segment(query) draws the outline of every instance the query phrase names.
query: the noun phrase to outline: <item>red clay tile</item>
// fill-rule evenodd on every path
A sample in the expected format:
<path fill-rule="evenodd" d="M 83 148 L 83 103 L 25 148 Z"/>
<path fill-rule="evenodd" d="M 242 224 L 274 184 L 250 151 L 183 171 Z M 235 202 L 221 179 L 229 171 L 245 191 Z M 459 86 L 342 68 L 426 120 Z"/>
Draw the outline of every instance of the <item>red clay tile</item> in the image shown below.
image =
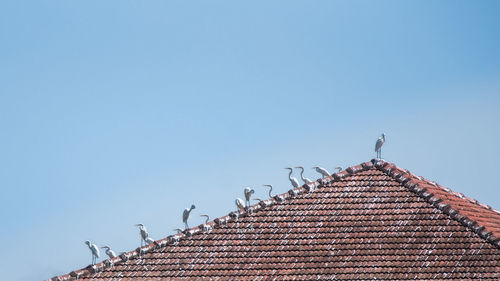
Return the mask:
<path fill-rule="evenodd" d="M 374 161 L 355 166 L 320 181 L 320 185 L 313 191 L 307 193 L 302 187 L 276 197 L 268 201 L 270 205 L 253 205 L 251 214 L 241 213 L 237 219 L 226 216 L 208 224 L 214 229 L 204 232 L 198 232 L 189 237 L 182 235 L 178 242 L 170 243 L 168 238 L 157 241 L 158 248 L 146 247 L 142 249 L 145 253 L 139 258 L 136 251 L 127 254 L 127 262 L 118 257 L 112 268 L 103 263 L 96 265 L 100 272 L 94 274 L 85 269 L 71 274 L 60 276 L 58 280 L 76 280 L 76 273 L 80 273 L 78 280 L 106 280 L 110 279 L 131 280 L 316 280 L 320 279 L 353 280 L 443 280 L 462 280 L 467 279 L 500 280 L 500 247 L 497 243 L 500 239 L 500 213 L 485 205 L 412 174 L 405 170 L 383 161 Z"/>

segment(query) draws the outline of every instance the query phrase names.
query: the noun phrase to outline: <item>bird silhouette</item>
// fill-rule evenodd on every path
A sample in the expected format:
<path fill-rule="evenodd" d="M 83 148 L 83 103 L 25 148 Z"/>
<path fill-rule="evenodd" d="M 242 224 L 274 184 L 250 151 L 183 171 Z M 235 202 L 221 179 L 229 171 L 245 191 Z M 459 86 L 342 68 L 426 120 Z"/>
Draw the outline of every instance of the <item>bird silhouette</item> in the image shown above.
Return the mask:
<path fill-rule="evenodd" d="M 188 229 L 189 228 L 188 224 L 187 220 L 188 221 L 190 213 L 194 208 L 195 210 L 195 206 L 193 203 L 190 208 L 186 208 L 183 213 L 183 221 L 185 225 L 185 229 Z"/>
<path fill-rule="evenodd" d="M 382 133 L 380 137 L 377 140 L 375 146 L 375 152 L 377 152 L 377 159 L 381 159 L 381 149 L 383 145 L 385 142 L 385 133 Z"/>
<path fill-rule="evenodd" d="M 288 176 L 291 183 L 294 188 L 299 187 L 299 183 L 297 179 L 296 178 L 291 176 L 293 171 L 293 169 L 289 167 L 287 167 L 283 169 L 287 169 L 291 172 L 289 172 L 289 176 Z"/>
<path fill-rule="evenodd" d="M 98 246 L 95 244 L 93 244 L 88 240 L 84 242 L 86 243 L 92 254 L 92 260 L 91 264 L 94 265 L 96 264 L 97 258 L 101 257 L 100 256 L 100 254 Z"/>

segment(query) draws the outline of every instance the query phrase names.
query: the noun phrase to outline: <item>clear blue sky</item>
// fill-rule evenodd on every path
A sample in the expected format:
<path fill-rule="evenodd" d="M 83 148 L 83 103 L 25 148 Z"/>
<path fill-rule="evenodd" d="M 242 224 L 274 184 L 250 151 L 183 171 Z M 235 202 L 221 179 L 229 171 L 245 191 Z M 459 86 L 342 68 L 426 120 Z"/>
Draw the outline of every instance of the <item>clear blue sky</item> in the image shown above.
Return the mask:
<path fill-rule="evenodd" d="M 84 240 L 110 245 L 117 252 L 135 250 L 140 239 L 134 224 L 144 222 L 153 238 L 160 239 L 182 225 L 181 210 L 195 202 L 191 225 L 201 223 L 200 214 L 207 213 L 214 218 L 235 209 L 234 198 L 243 196 L 243 186 L 255 186 L 258 197 L 265 197 L 264 183 L 273 183 L 280 193 L 290 189 L 283 166 L 294 165 L 334 167 L 354 165 L 372 159 L 375 140 L 382 131 L 388 135 L 383 155 L 386 160 L 499 209 L 500 187 L 498 183 L 500 123 L 500 1 L 248 1 L 33 1 L 5 0 L 0 3 L 0 203 L 2 253 L 0 257 L 0 276 L 5 280 L 39 280 L 86 266 L 91 261 Z M 306 175 L 312 179 L 318 176 L 308 168 Z"/>

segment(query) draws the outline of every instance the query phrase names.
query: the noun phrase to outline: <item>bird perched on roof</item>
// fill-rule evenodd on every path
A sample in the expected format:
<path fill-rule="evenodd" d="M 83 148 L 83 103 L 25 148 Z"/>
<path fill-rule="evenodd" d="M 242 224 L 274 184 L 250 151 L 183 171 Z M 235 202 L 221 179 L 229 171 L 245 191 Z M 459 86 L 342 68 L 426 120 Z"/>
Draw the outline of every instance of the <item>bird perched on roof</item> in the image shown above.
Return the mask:
<path fill-rule="evenodd" d="M 115 252 L 111 250 L 109 246 L 103 246 L 100 248 L 106 249 L 105 253 L 107 254 L 109 258 L 113 258 L 117 256 L 116 255 Z"/>
<path fill-rule="evenodd" d="M 177 232 L 177 234 L 181 233 L 184 231 L 182 229 L 176 228 L 177 229 L 172 229 Z"/>
<path fill-rule="evenodd" d="M 244 190 L 244 193 L 246 201 L 246 206 L 249 206 L 250 205 L 250 201 L 252 194 L 254 194 L 255 191 L 251 188 L 250 187 L 246 187 Z"/>
<path fill-rule="evenodd" d="M 323 178 L 326 177 L 330 176 L 330 174 L 327 170 L 323 168 L 318 166 L 315 166 L 311 168 L 317 170 L 315 171 L 321 174 Z"/>
<path fill-rule="evenodd" d="M 246 207 L 246 206 L 244 202 L 241 198 L 237 198 L 235 201 L 236 207 L 237 205 L 238 210 L 245 209 Z"/>
<path fill-rule="evenodd" d="M 288 169 L 290 172 L 289 171 L 289 176 L 288 176 L 291 183 L 294 188 L 299 187 L 299 183 L 297 179 L 296 178 L 291 176 L 293 171 L 293 169 L 289 167 L 285 167 L 284 169 Z"/>
<path fill-rule="evenodd" d="M 272 197 L 272 192 L 273 186 L 269 184 L 264 184 L 263 186 L 270 188 L 269 189 L 269 193 L 268 191 L 269 197 Z"/>
<path fill-rule="evenodd" d="M 100 254 L 98 246 L 95 244 L 93 244 L 88 240 L 84 242 L 86 243 L 92 254 L 92 265 L 95 265 L 97 260 L 100 256 Z"/>
<path fill-rule="evenodd" d="M 143 246 L 146 239 L 149 235 L 147 230 L 145 226 L 142 224 L 137 224 L 134 226 L 138 226 L 140 230 L 141 240 L 141 246 Z"/>
<path fill-rule="evenodd" d="M 303 176 L 304 170 L 305 169 L 301 166 L 298 166 L 294 168 L 296 168 L 301 169 L 301 173 L 300 174 L 302 181 L 306 184 L 312 183 L 312 180 L 308 179 L 310 178 L 306 178 Z"/>
<path fill-rule="evenodd" d="M 187 222 L 191 211 L 194 209 L 195 209 L 195 205 L 193 203 L 190 208 L 186 208 L 183 213 L 183 221 L 185 225 L 185 228 L 188 229 L 189 227 Z"/>
<path fill-rule="evenodd" d="M 385 133 L 382 133 L 380 137 L 377 140 L 375 146 L 375 152 L 377 152 L 377 159 L 381 159 L 381 149 L 383 145 L 385 142 Z"/>
<path fill-rule="evenodd" d="M 338 172 L 342 171 L 342 167 L 338 166 L 340 167 L 335 167 L 334 169 L 338 171 L 336 172 Z"/>

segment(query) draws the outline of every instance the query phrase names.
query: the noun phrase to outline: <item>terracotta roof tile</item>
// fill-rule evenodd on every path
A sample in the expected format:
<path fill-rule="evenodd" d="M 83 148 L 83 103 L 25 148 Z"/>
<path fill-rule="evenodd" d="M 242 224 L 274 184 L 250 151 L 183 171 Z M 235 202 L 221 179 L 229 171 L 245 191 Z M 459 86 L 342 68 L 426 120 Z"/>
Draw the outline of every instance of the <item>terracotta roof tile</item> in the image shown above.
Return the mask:
<path fill-rule="evenodd" d="M 317 188 L 300 187 L 252 206 L 248 212 L 234 213 L 188 231 L 156 241 L 154 245 L 143 247 L 91 267 L 53 278 L 53 280 L 103 280 L 118 278 L 122 280 L 309 280 L 326 279 L 349 280 L 406 280 L 425 279 L 458 280 L 471 279 L 500 280 L 500 213 L 490 207 L 417 176 L 390 163 L 374 160 L 347 169 L 330 177 L 317 180 Z"/>

